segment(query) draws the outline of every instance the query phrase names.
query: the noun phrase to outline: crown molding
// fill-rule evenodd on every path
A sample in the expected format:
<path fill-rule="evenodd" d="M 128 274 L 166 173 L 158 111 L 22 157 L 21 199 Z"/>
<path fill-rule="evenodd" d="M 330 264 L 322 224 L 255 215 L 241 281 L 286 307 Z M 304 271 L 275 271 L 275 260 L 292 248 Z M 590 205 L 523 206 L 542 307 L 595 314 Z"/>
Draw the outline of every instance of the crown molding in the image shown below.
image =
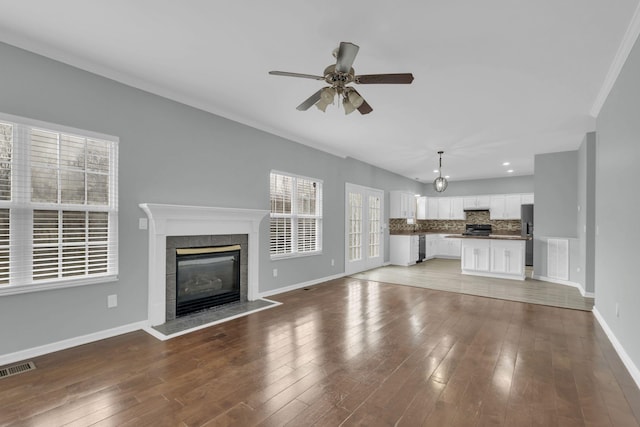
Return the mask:
<path fill-rule="evenodd" d="M 640 3 L 636 9 L 628 27 L 623 37 L 622 41 L 610 66 L 602 86 L 591 107 L 590 114 L 594 117 L 598 116 L 621 71 L 633 48 L 636 41 L 640 34 Z"/>

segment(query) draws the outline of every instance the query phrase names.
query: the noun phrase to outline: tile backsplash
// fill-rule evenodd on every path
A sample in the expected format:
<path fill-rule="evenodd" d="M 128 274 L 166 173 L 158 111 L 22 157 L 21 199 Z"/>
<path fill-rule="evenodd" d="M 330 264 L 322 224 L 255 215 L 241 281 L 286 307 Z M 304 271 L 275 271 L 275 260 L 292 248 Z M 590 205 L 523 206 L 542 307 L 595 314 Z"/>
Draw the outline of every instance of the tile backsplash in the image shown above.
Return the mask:
<path fill-rule="evenodd" d="M 490 220 L 489 211 L 465 211 L 466 220 L 417 220 L 415 224 L 408 224 L 406 219 L 391 218 L 389 222 L 389 229 L 390 233 L 396 232 L 417 231 L 431 232 L 438 231 L 442 231 L 446 233 L 461 233 L 465 231 L 465 224 L 491 224 L 493 233 L 520 234 L 521 230 L 521 224 L 520 220 Z"/>

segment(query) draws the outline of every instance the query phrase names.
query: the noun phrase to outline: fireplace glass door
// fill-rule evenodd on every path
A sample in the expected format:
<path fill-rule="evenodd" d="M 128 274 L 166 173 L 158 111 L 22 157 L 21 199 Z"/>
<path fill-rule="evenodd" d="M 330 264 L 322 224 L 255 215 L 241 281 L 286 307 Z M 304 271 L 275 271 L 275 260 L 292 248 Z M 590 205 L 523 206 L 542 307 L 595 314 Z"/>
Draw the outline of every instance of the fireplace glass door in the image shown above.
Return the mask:
<path fill-rule="evenodd" d="M 240 300 L 240 244 L 231 246 L 198 248 L 181 248 L 176 250 L 176 317 L 182 316 L 189 313 Z"/>

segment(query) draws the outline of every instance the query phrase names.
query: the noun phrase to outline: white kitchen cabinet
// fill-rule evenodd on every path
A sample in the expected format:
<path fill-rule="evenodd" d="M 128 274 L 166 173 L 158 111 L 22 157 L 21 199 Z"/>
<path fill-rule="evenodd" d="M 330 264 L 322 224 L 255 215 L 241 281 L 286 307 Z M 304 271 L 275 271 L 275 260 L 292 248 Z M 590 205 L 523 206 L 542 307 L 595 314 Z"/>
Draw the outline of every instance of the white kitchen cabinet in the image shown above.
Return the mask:
<path fill-rule="evenodd" d="M 451 197 L 451 214 L 450 219 L 463 220 L 466 218 L 464 211 L 463 202 L 463 197 Z"/>
<path fill-rule="evenodd" d="M 490 219 L 512 219 L 519 220 L 521 217 L 521 194 L 509 194 L 507 195 L 492 195 L 490 201 Z"/>
<path fill-rule="evenodd" d="M 521 194 L 514 194 L 512 195 L 505 195 L 505 219 L 521 219 Z"/>
<path fill-rule="evenodd" d="M 415 264 L 418 259 L 419 253 L 419 235 L 390 235 L 390 264 L 407 266 Z"/>
<path fill-rule="evenodd" d="M 534 202 L 534 194 L 532 193 L 526 193 L 521 195 L 521 204 L 533 204 Z"/>
<path fill-rule="evenodd" d="M 441 198 L 430 197 L 427 197 L 427 219 L 431 220 L 438 219 L 439 211 L 438 213 L 439 207 L 439 202 L 437 201 Z"/>
<path fill-rule="evenodd" d="M 487 195 L 482 195 L 478 196 L 467 196 L 463 198 L 463 210 L 475 210 L 490 209 L 490 202 L 491 196 Z"/>
<path fill-rule="evenodd" d="M 416 200 L 416 218 L 419 220 L 424 220 L 428 219 L 427 215 L 428 207 L 427 197 L 423 196 L 422 197 L 418 197 Z"/>
<path fill-rule="evenodd" d="M 448 242 L 448 253 L 447 253 L 450 257 L 459 258 L 461 257 L 461 241 L 460 239 L 452 238 L 445 238 Z"/>
<path fill-rule="evenodd" d="M 446 197 L 440 197 L 436 200 L 438 200 L 438 219 L 450 219 L 451 213 L 451 202 L 450 198 Z"/>
<path fill-rule="evenodd" d="M 518 194 L 496 195 L 490 196 L 490 218 L 494 219 L 517 220 L 521 220 L 521 204 L 529 204 L 533 203 L 533 194 L 528 193 L 526 194 Z"/>
<path fill-rule="evenodd" d="M 416 210 L 416 199 L 413 193 L 401 191 L 390 191 L 390 218 L 402 218 L 411 219 L 415 218 Z"/>
<path fill-rule="evenodd" d="M 427 234 L 425 237 L 425 259 L 433 259 L 437 254 L 438 246 L 438 242 L 440 239 L 439 235 L 435 234 Z"/>
<path fill-rule="evenodd" d="M 482 196 L 477 196 L 476 208 L 480 209 L 488 209 L 490 208 L 490 204 L 491 196 L 487 195 L 480 195 Z"/>
<path fill-rule="evenodd" d="M 468 239 L 462 246 L 461 260 L 462 270 L 484 272 L 488 272 L 490 268 L 490 250 L 491 244 L 490 240 Z"/>
<path fill-rule="evenodd" d="M 463 198 L 463 209 L 476 209 L 477 207 L 477 196 L 468 196 Z"/>
<path fill-rule="evenodd" d="M 490 197 L 490 219 L 505 219 L 505 195 L 494 195 Z"/>
<path fill-rule="evenodd" d="M 461 244 L 460 239 L 452 238 L 446 238 L 446 234 L 440 234 L 436 245 L 437 249 L 437 253 L 435 255 L 436 258 L 460 258 L 461 254 Z"/>
<path fill-rule="evenodd" d="M 524 260 L 523 241 L 515 241 L 493 240 L 491 247 L 491 266 L 490 271 L 494 273 L 511 275 L 524 276 L 524 271 L 525 265 Z"/>
<path fill-rule="evenodd" d="M 475 275 L 523 280 L 525 279 L 525 265 L 524 261 L 525 247 L 525 240 L 487 239 L 462 239 L 462 254 L 461 265 L 463 274 Z"/>
<path fill-rule="evenodd" d="M 437 219 L 449 220 L 454 219 L 465 219 L 464 208 L 464 201 L 462 197 L 437 197 L 438 204 L 438 208 Z"/>

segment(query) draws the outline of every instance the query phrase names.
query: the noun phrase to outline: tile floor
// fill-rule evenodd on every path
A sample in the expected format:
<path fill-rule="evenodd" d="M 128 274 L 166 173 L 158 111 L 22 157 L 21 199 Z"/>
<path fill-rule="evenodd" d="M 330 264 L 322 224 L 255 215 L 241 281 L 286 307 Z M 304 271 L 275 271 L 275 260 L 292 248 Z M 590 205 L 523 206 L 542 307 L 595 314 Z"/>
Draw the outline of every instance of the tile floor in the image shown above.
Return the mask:
<path fill-rule="evenodd" d="M 594 298 L 583 297 L 578 289 L 572 286 L 557 284 L 530 279 L 530 270 L 526 281 L 502 279 L 464 275 L 460 274 L 460 260 L 432 259 L 410 267 L 394 266 L 387 266 L 355 274 L 351 276 L 355 278 L 439 290 L 455 292 L 472 295 L 565 308 L 591 311 L 594 304 Z"/>

